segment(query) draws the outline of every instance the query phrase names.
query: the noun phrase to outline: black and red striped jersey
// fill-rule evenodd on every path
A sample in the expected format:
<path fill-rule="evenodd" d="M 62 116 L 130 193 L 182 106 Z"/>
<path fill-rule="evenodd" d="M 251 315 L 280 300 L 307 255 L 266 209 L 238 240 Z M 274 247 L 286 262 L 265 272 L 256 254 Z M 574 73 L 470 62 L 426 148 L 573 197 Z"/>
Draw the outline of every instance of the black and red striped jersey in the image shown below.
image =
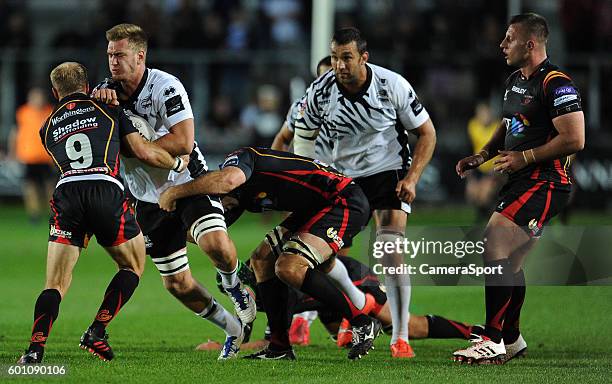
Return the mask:
<path fill-rule="evenodd" d="M 523 151 L 543 145 L 558 134 L 552 122 L 553 118 L 569 113 L 582 110 L 580 93 L 569 76 L 546 59 L 529 78 L 525 78 L 518 69 L 507 79 L 503 105 L 503 119 L 506 126 L 505 149 L 512 151 Z M 555 183 L 560 188 L 569 189 L 571 183 L 569 172 L 570 158 L 568 156 L 545 162 L 534 163 L 517 172 L 510 175 L 510 181 L 522 178 L 527 178 Z"/>
<path fill-rule="evenodd" d="M 84 94 L 77 93 L 68 96 L 60 100 L 57 106 L 41 128 L 40 133 L 41 139 L 44 146 L 53 159 L 61 174 L 58 185 L 67 182 L 86 179 L 102 179 L 117 183 L 123 188 L 119 172 L 119 155 L 122 137 L 131 133 L 138 132 L 125 113 L 122 108 L 107 105 L 96 101 Z"/>
<path fill-rule="evenodd" d="M 259 212 L 272 210 L 296 212 L 306 211 L 311 212 L 313 208 L 328 206 L 333 203 L 340 191 L 353 182 L 351 178 L 345 176 L 323 162 L 285 152 L 262 148 L 244 147 L 228 155 L 220 168 L 232 166 L 240 168 L 246 176 L 247 181 L 230 194 L 239 199 L 242 208 L 252 212 Z"/>

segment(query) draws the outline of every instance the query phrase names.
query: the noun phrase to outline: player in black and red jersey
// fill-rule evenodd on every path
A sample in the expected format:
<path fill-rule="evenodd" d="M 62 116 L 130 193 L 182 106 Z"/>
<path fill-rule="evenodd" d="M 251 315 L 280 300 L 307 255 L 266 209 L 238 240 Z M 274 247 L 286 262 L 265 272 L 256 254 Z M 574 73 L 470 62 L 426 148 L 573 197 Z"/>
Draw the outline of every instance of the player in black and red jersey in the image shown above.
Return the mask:
<path fill-rule="evenodd" d="M 485 264 L 492 267 L 501 266 L 504 273 L 487 276 L 485 280 L 486 327 L 481 341 L 470 347 L 454 352 L 455 360 L 480 363 L 503 363 L 523 353 L 528 347 L 519 330 L 519 317 L 525 294 L 525 281 L 522 267 L 524 259 L 542 233 L 543 226 L 567 204 L 572 186 L 568 170 L 571 155 L 583 149 L 585 130 L 580 94 L 570 76 L 549 61 L 546 52 L 548 29 L 546 19 L 536 14 L 529 13 L 514 16 L 510 21 L 505 37 L 500 45 L 508 65 L 520 67 L 507 79 L 503 105 L 503 121 L 491 139 L 479 153 L 460 160 L 455 167 L 457 172 L 462 178 L 466 171 L 479 166 L 499 152 L 500 156 L 495 162 L 495 171 L 509 175 L 509 180 L 501 190 L 499 203 L 486 228 Z"/>
<path fill-rule="evenodd" d="M 295 358 L 288 339 L 289 320 L 287 304 L 288 285 L 305 293 L 331 308 L 336 308 L 353 325 L 354 343 L 347 357 L 354 359 L 363 356 L 371 349 L 374 339 L 381 330 L 380 322 L 365 315 L 335 286 L 326 274 L 315 268 L 332 257 L 344 245 L 344 239 L 353 238 L 366 224 L 369 217 L 369 205 L 364 194 L 352 179 L 344 176 L 325 164 L 302 156 L 261 148 L 248 147 L 237 150 L 226 158 L 219 171 L 203 175 L 190 182 L 169 188 L 160 196 L 159 205 L 166 210 L 172 210 L 177 199 L 197 194 L 229 194 L 224 199 L 224 206 L 238 205 L 239 210 L 258 212 L 269 210 L 287 211 L 293 213 L 270 233 L 254 253 L 251 261 L 258 282 L 257 286 L 266 312 L 271 330 L 271 341 L 269 347 L 249 357 L 261 359 Z"/>
<path fill-rule="evenodd" d="M 52 198 L 45 288 L 36 301 L 30 345 L 18 362 L 22 364 L 42 363 L 45 344 L 52 326 L 58 315 L 60 302 L 70 285 L 73 270 L 82 249 L 86 247 L 91 235 L 95 235 L 99 244 L 103 246 L 118 265 L 119 270 L 110 283 L 94 320 L 81 339 L 80 346 L 104 360 L 112 360 L 113 353 L 107 339 L 106 327 L 132 295 L 137 286 L 144 267 L 145 253 L 144 239 L 128 205 L 119 171 L 119 153 L 135 156 L 153 166 L 180 171 L 186 166 L 180 158 L 175 158 L 155 144 L 144 141 L 122 109 L 99 103 L 88 97 L 89 90 L 86 68 L 79 63 L 65 62 L 54 68 L 50 75 L 54 96 L 60 101 L 40 131 L 43 144 L 59 169 L 61 176 Z"/>

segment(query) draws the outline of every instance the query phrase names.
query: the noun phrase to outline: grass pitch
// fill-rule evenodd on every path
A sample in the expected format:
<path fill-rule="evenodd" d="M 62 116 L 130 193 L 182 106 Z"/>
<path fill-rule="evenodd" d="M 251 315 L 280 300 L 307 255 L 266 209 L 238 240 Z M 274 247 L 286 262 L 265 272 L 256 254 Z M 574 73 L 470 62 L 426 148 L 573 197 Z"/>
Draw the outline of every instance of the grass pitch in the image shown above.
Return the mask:
<path fill-rule="evenodd" d="M 20 208 L 5 206 L 1 209 L 0 228 L 1 259 L 0 268 L 0 382 L 54 380 L 59 382 L 158 383 L 190 382 L 229 383 L 264 382 L 268 383 L 395 382 L 490 382 L 495 381 L 528 383 L 555 382 L 610 382 L 612 370 L 612 287 L 528 287 L 521 327 L 529 346 L 527 358 L 513 361 L 504 366 L 460 367 L 450 361 L 450 352 L 466 344 L 460 340 L 419 340 L 411 342 L 418 357 L 410 360 L 392 360 L 389 356 L 389 336 L 381 336 L 376 342 L 376 349 L 360 361 L 347 361 L 346 352 L 335 347 L 317 320 L 311 330 L 312 346 L 296 348 L 298 362 L 276 362 L 235 360 L 217 363 L 217 352 L 194 351 L 196 345 L 208 339 L 223 340 L 222 332 L 191 313 L 165 291 L 155 268 L 149 261 L 139 287 L 130 301 L 109 327 L 110 341 L 117 355 L 111 363 L 105 363 L 78 349 L 79 338 L 94 316 L 107 285 L 115 271 L 113 262 L 93 240 L 82 255 L 75 270 L 71 289 L 63 301 L 46 348 L 45 365 L 65 365 L 68 373 L 63 377 L 10 376 L 6 373 L 28 344 L 34 301 L 43 288 L 48 227 L 43 223 L 31 226 Z M 481 287 L 414 287 L 411 312 L 417 314 L 434 313 L 469 322 L 483 322 L 483 291 Z M 244 217 L 230 231 L 242 259 L 247 257 L 276 219 L 265 225 L 256 217 Z M 422 210 L 411 219 L 412 224 L 470 224 L 471 211 L 454 209 L 451 217 L 445 210 Z M 193 272 L 228 309 L 231 303 L 215 290 L 213 269 L 207 258 L 192 246 L 190 250 L 190 264 Z M 610 219 L 603 215 L 576 214 L 572 224 L 610 224 Z M 252 337 L 257 338 L 263 333 L 265 314 L 260 314 Z"/>

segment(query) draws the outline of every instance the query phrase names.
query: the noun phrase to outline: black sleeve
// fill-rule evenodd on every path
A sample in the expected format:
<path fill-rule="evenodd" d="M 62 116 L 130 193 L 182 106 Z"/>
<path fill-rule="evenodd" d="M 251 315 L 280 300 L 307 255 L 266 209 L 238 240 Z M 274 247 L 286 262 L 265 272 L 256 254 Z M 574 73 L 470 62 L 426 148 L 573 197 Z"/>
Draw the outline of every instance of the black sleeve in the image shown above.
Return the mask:
<path fill-rule="evenodd" d="M 139 132 L 134 126 L 132 122 L 127 114 L 123 108 L 116 106 L 108 106 L 108 109 L 114 113 L 119 130 L 120 138 L 132 133 Z"/>
<path fill-rule="evenodd" d="M 550 117 L 553 118 L 569 113 L 582 110 L 580 93 L 577 88 L 573 83 L 570 77 L 559 71 L 551 71 L 546 77 L 543 83 L 544 97 L 546 106 Z"/>
<path fill-rule="evenodd" d="M 250 178 L 253 172 L 255 164 L 255 154 L 247 148 L 242 148 L 238 150 L 231 153 L 225 158 L 224 162 L 220 165 L 220 169 L 223 169 L 229 166 L 237 167 L 243 171 L 245 175 L 247 180 Z"/>

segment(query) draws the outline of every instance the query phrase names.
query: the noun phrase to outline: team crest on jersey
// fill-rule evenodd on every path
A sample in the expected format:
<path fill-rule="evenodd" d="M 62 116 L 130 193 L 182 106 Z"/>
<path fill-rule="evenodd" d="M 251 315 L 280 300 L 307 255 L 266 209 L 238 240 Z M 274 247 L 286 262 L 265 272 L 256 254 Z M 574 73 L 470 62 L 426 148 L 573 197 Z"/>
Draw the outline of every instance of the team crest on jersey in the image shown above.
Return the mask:
<path fill-rule="evenodd" d="M 529 95 L 524 95 L 521 100 L 521 105 L 525 105 L 529 104 L 533 101 L 534 97 L 535 96 Z"/>
<path fill-rule="evenodd" d="M 165 89 L 163 93 L 164 97 L 168 97 L 172 95 L 177 92 L 173 86 L 169 86 L 169 87 Z"/>
<path fill-rule="evenodd" d="M 150 93 L 149 95 L 142 99 L 139 104 L 142 109 L 146 109 L 152 106 L 152 96 Z"/>
<path fill-rule="evenodd" d="M 75 108 L 76 107 L 76 103 L 69 103 L 68 105 L 67 103 L 66 109 L 71 110 Z"/>

